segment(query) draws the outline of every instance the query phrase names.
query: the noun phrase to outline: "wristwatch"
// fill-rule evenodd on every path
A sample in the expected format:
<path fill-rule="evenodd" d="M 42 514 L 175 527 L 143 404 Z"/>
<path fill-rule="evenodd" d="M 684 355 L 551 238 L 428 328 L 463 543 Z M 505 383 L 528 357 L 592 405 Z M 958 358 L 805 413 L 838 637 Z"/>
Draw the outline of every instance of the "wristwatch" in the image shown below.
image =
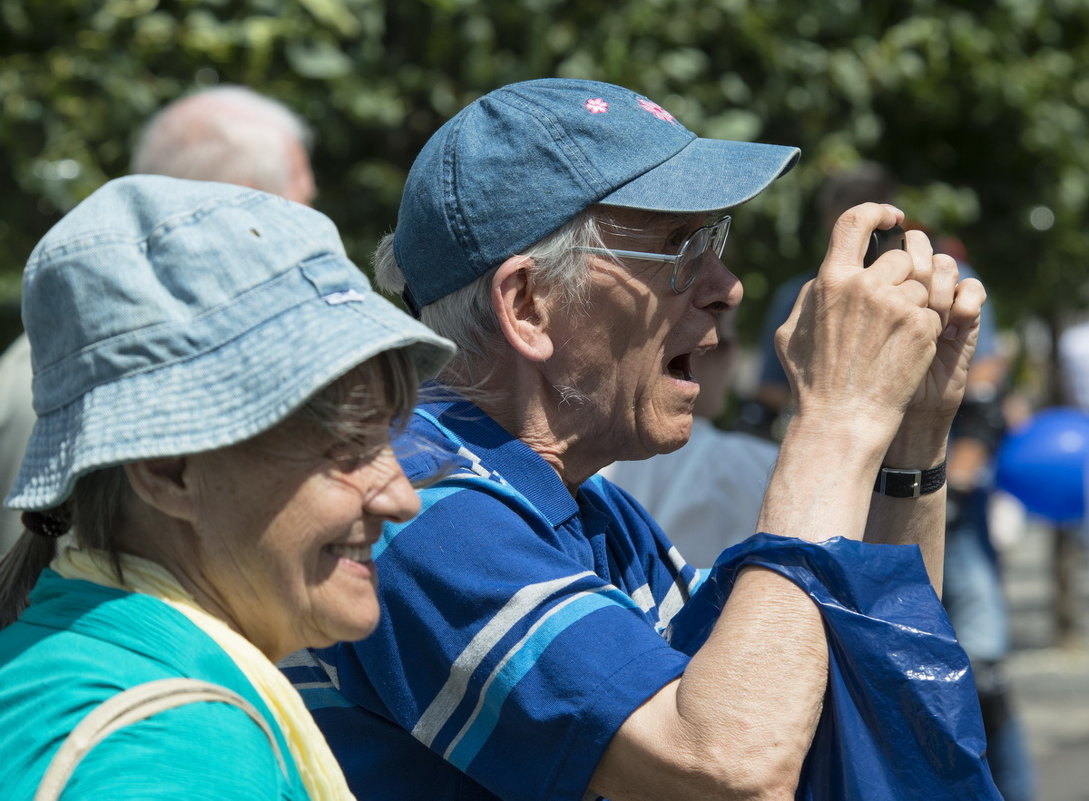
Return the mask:
<path fill-rule="evenodd" d="M 882 467 L 879 472 L 874 487 L 874 492 L 890 497 L 901 498 L 915 498 L 932 493 L 942 488 L 946 481 L 946 463 L 944 462 L 937 466 L 926 469 L 906 469 Z"/>

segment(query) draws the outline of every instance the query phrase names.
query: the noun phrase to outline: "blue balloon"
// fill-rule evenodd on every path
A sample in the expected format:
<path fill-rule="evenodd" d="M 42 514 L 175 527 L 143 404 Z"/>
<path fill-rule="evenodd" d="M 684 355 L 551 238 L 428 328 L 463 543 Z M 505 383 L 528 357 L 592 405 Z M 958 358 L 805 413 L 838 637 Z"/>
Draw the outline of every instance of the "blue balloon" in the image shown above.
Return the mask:
<path fill-rule="evenodd" d="M 1049 408 L 1041 411 L 1007 435 L 996 456 L 996 485 L 1017 498 L 1029 512 L 1060 524 L 1080 522 L 1085 516 L 1085 495 L 1086 465 L 1089 460 L 1089 414 L 1074 408 Z"/>

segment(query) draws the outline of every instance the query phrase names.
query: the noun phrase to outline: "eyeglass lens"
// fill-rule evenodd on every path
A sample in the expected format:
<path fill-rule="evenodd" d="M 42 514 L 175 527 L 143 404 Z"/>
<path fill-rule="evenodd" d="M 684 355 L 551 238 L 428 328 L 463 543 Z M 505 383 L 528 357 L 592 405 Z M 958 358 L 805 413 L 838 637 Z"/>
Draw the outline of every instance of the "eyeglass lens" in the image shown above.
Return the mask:
<path fill-rule="evenodd" d="M 703 261 L 703 256 L 709 251 L 713 252 L 716 258 L 721 258 L 730 226 L 730 218 L 728 217 L 715 224 L 703 227 L 694 232 L 691 238 L 686 242 L 675 272 L 673 282 L 675 290 L 679 292 L 688 288 L 695 280 Z"/>

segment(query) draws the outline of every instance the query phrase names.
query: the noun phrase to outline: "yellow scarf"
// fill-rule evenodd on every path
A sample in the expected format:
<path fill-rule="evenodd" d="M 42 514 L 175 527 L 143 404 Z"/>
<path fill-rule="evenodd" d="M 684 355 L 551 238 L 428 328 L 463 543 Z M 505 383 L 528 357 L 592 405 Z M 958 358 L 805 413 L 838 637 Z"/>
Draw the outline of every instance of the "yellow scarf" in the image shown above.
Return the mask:
<path fill-rule="evenodd" d="M 106 555 L 102 552 L 85 551 L 62 547 L 50 567 L 65 578 L 86 580 L 102 585 L 155 597 L 182 613 L 220 645 L 254 686 L 271 711 L 284 735 L 301 777 L 312 801 L 343 801 L 354 800 L 341 770 L 326 741 L 297 692 L 276 666 L 255 646 L 218 618 L 201 609 L 189 594 L 168 571 L 154 562 L 130 555 L 122 555 L 121 560 L 125 583 L 118 583 Z"/>

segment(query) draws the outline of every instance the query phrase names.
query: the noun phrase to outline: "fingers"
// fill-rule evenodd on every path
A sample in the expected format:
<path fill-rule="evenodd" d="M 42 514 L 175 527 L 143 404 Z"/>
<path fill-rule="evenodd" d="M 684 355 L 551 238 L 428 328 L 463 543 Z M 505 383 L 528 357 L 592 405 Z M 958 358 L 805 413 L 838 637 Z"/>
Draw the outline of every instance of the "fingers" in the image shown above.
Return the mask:
<path fill-rule="evenodd" d="M 838 220 L 830 238 L 828 252 L 816 279 L 805 286 L 786 323 L 779 331 L 775 340 L 800 408 L 812 397 L 819 408 L 832 408 L 826 398 L 836 396 L 841 404 L 860 403 L 870 409 L 903 410 L 931 371 L 942 337 L 947 341 L 941 352 L 948 357 L 949 345 L 971 346 L 985 292 L 976 280 L 958 284 L 958 267 L 950 256 L 934 253 L 930 237 L 923 231 L 906 231 L 903 249 L 887 251 L 866 270 L 861 265 L 872 231 L 901 224 L 905 215 L 894 206 L 867 202 L 848 210 Z"/>
<path fill-rule="evenodd" d="M 910 257 L 912 262 L 913 272 L 912 277 L 930 291 L 935 271 L 934 266 L 934 257 L 933 248 L 929 237 L 923 231 L 915 230 L 905 231 L 905 250 Z"/>
<path fill-rule="evenodd" d="M 894 260 L 891 259 L 883 265 L 884 269 L 877 271 L 885 274 L 885 278 L 877 274 L 867 277 L 871 282 L 887 284 L 887 291 L 915 306 L 924 309 L 931 305 L 931 294 L 927 286 L 918 280 L 914 280 L 909 261 L 902 256 Z M 898 281 L 888 275 L 901 276 Z M 904 265 L 908 265 L 907 271 L 903 270 Z"/>
<path fill-rule="evenodd" d="M 935 254 L 930 238 L 924 231 L 910 230 L 905 233 L 905 252 L 911 264 L 895 251 L 887 253 L 874 264 L 871 270 L 884 276 L 890 283 L 904 285 L 916 283 L 925 290 L 925 296 L 921 298 L 917 290 L 910 293 L 920 305 L 928 307 L 937 313 L 943 329 L 948 324 L 950 309 L 953 303 L 959 275 L 956 262 L 952 257 L 944 254 Z"/>
<path fill-rule="evenodd" d="M 942 336 L 947 339 L 965 339 L 977 328 L 982 308 L 987 296 L 984 288 L 981 282 L 973 278 L 968 278 L 956 285 L 953 300 L 949 310 L 948 317 Z"/>
<path fill-rule="evenodd" d="M 928 305 L 938 313 L 944 330 L 949 321 L 950 310 L 954 302 L 959 274 L 956 262 L 952 257 L 944 254 L 935 254 L 931 259 L 930 295 Z"/>
<path fill-rule="evenodd" d="M 803 285 L 787 318 L 777 330 L 774 336 L 774 343 L 777 355 L 783 365 L 787 364 L 787 350 L 792 337 L 798 328 L 803 309 L 807 309 L 809 302 L 808 298 L 815 280 L 810 280 Z M 793 392 L 794 384 L 790 370 L 787 370 L 787 377 Z M 811 325 L 807 335 L 812 336 Z"/>
<path fill-rule="evenodd" d="M 875 229 L 886 229 L 903 222 L 905 213 L 890 204 L 864 203 L 846 210 L 838 219 L 832 230 L 822 272 L 827 271 L 835 273 L 850 272 L 861 269 L 871 234 Z"/>
<path fill-rule="evenodd" d="M 788 319 L 776 334 L 777 350 L 791 383 L 797 408 L 837 409 L 851 414 L 863 408 L 873 421 L 880 419 L 879 408 L 898 426 L 900 415 L 933 358 L 936 340 L 944 325 L 929 306 L 929 290 L 921 283 L 910 279 L 894 285 L 879 273 L 860 268 L 839 281 L 823 273 L 804 287 Z M 910 258 L 902 251 L 899 258 L 910 264 Z"/>

